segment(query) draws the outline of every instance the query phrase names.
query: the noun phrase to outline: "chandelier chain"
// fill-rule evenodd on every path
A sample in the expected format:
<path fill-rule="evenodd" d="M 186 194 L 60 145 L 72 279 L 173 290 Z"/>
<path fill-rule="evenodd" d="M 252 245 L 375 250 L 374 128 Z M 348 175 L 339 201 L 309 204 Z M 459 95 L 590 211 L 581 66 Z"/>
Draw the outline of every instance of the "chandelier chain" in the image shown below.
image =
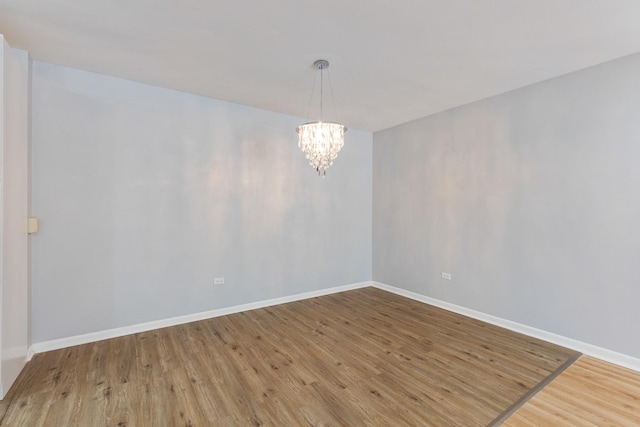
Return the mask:
<path fill-rule="evenodd" d="M 317 78 L 317 73 L 314 73 L 314 77 L 310 95 L 308 109 L 306 117 L 308 118 L 311 117 L 311 109 L 313 100 L 313 96 L 315 91 L 315 86 Z"/>
<path fill-rule="evenodd" d="M 323 80 L 324 68 L 326 67 L 320 67 L 321 74 L 320 91 L 320 120 L 322 123 L 323 119 Z"/>
<path fill-rule="evenodd" d="M 338 117 L 335 101 L 330 74 L 327 70 L 327 75 L 332 103 L 333 108 L 334 112 L 334 117 Z"/>

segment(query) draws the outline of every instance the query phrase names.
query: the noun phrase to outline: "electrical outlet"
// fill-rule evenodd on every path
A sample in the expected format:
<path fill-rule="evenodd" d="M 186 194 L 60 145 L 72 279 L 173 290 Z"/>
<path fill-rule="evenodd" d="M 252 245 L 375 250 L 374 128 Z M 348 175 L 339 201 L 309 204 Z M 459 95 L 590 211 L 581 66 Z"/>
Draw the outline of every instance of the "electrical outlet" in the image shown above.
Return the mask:
<path fill-rule="evenodd" d="M 448 280 L 452 280 L 452 276 L 451 274 L 446 272 L 442 272 L 442 279 Z"/>
<path fill-rule="evenodd" d="M 214 278 L 214 280 L 213 284 L 216 285 L 221 285 L 225 283 L 224 281 L 224 277 L 220 277 L 218 278 Z"/>

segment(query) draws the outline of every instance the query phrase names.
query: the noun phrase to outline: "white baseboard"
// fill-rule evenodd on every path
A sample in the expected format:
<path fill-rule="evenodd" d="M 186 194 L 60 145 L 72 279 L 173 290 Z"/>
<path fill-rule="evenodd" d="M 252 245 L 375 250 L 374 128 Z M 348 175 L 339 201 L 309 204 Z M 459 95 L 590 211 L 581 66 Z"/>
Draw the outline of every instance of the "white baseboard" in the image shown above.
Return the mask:
<path fill-rule="evenodd" d="M 419 294 L 414 292 L 377 282 L 371 282 L 371 286 L 387 291 L 421 302 L 498 326 L 536 338 L 547 341 L 620 366 L 640 372 L 640 359 L 590 344 L 525 325 L 456 305 Z"/>
<path fill-rule="evenodd" d="M 28 350 L 27 360 L 31 360 L 34 354 L 123 336 L 187 323 L 290 302 L 371 286 L 405 297 L 514 331 L 572 349 L 593 357 L 640 372 L 640 359 L 532 327 L 422 295 L 414 292 L 377 282 L 362 282 L 251 303 L 166 319 L 138 324 L 70 337 L 35 343 Z"/>
<path fill-rule="evenodd" d="M 325 295 L 371 286 L 371 282 L 361 282 L 293 295 L 245 304 L 208 311 L 127 326 L 101 331 L 36 343 L 29 348 L 28 359 L 32 358 L 34 354 L 113 338 L 192 322 L 251 310 L 302 300 Z"/>
<path fill-rule="evenodd" d="M 35 354 L 35 350 L 33 345 L 31 345 L 28 350 L 27 356 L 26 359 L 27 362 L 31 360 Z"/>

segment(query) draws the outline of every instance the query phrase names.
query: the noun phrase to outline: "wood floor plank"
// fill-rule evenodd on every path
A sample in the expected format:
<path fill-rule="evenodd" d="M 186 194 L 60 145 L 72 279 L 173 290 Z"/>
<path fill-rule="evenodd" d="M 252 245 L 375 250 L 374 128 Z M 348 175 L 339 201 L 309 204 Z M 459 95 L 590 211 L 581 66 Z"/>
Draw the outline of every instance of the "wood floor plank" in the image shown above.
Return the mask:
<path fill-rule="evenodd" d="M 365 288 L 201 321 L 36 355 L 27 365 L 4 401 L 0 402 L 0 426 L 140 426 L 279 425 L 485 426 L 575 354 L 570 350 L 374 288 Z"/>
<path fill-rule="evenodd" d="M 510 417 L 503 425 L 515 427 L 536 425 L 595 426 L 640 426 L 640 373 L 629 370 L 588 356 L 583 356 L 539 392 Z"/>

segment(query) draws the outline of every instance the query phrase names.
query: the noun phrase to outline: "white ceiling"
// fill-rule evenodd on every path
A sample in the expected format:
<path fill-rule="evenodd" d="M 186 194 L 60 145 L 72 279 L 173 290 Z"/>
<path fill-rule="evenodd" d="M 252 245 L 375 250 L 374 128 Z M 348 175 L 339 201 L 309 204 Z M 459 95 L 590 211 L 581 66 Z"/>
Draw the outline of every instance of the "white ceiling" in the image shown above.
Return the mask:
<path fill-rule="evenodd" d="M 124 78 L 298 116 L 306 116 L 314 77 L 313 61 L 322 57 L 331 61 L 330 74 L 338 117 L 324 116 L 361 130 L 376 131 L 440 111 L 640 51 L 640 0 L 629 0 L 297 0 L 0 0 L 0 31 L 14 47 L 28 50 L 35 59 Z"/>

